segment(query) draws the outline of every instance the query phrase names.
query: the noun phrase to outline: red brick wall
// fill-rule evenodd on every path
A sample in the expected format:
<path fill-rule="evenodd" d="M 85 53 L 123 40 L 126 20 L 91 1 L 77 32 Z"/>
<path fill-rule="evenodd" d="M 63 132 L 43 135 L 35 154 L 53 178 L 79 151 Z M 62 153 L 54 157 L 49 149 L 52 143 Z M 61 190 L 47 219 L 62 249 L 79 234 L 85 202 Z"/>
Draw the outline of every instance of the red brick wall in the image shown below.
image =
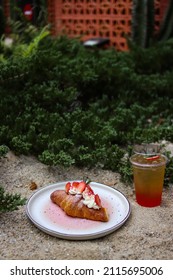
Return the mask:
<path fill-rule="evenodd" d="M 160 2 L 160 14 L 161 18 L 162 18 L 165 11 L 168 5 L 169 0 L 162 0 L 158 1 Z"/>
<path fill-rule="evenodd" d="M 130 35 L 131 31 L 131 12 L 132 0 L 89 0 L 48 0 L 49 12 L 49 20 L 52 24 L 52 33 L 55 35 L 64 33 L 71 37 L 76 37 L 81 36 L 82 39 L 85 40 L 92 37 L 109 37 L 112 46 L 114 46 L 119 50 L 127 50 L 126 39 L 122 36 L 126 35 Z M 156 13 L 155 18 L 155 26 L 156 32 L 159 27 L 161 19 L 168 2 L 168 0 L 155 0 L 155 9 Z"/>
<path fill-rule="evenodd" d="M 6 34 L 10 33 L 10 29 L 8 24 L 8 20 L 10 17 L 10 0 L 4 0 L 3 2 L 4 14 L 6 18 L 7 22 L 6 26 L 5 31 Z"/>
<path fill-rule="evenodd" d="M 165 12 L 168 5 L 169 0 L 155 0 L 155 27 L 156 33 L 158 29 L 159 29 L 161 21 L 163 18 Z"/>
<path fill-rule="evenodd" d="M 77 37 L 81 36 L 82 39 L 85 40 L 92 37 L 109 37 L 112 46 L 114 46 L 119 50 L 127 50 L 126 39 L 122 36 L 126 35 L 130 35 L 131 31 L 131 12 L 132 0 L 67 0 L 47 0 L 48 4 L 48 19 L 51 24 L 52 35 L 56 35 L 64 33 L 71 37 Z M 155 0 L 155 30 L 158 31 L 160 23 L 169 0 Z M 6 17 L 9 18 L 10 14 L 10 0 L 4 0 L 4 9 Z M 6 30 L 7 34 L 10 31 L 7 24 Z"/>

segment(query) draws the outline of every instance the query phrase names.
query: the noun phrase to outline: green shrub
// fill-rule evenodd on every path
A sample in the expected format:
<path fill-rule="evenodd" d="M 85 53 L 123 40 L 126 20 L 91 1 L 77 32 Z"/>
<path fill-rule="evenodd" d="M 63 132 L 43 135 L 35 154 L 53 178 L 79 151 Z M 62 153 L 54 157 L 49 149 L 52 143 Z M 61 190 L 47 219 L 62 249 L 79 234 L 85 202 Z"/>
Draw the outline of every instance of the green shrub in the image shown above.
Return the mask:
<path fill-rule="evenodd" d="M 7 146 L 3 145 L 1 145 L 0 148 L 0 158 L 6 155 L 9 150 L 9 148 Z"/>
<path fill-rule="evenodd" d="M 15 211 L 13 210 L 18 210 L 18 207 L 25 204 L 26 200 L 25 198 L 21 198 L 21 195 L 19 194 L 14 194 L 6 192 L 2 186 L 0 186 L 0 213 L 4 212 Z M 6 155 L 9 150 L 8 146 L 2 145 L 0 147 L 0 159 Z"/>
<path fill-rule="evenodd" d="M 11 211 L 18 210 L 19 206 L 25 205 L 26 199 L 21 198 L 21 195 L 19 194 L 13 194 L 6 192 L 2 186 L 0 186 L 0 213 L 7 212 Z"/>
<path fill-rule="evenodd" d="M 172 92 L 173 88 L 172 73 L 173 69 L 171 61 L 173 56 L 172 41 L 146 49 L 135 48 L 129 52 L 118 52 L 114 49 L 102 50 L 86 50 L 79 41 L 62 37 L 52 38 L 46 35 L 27 56 L 11 56 L 4 62 L 0 62 L 0 110 L 2 114 L 1 121 L 0 142 L 19 153 L 34 154 L 43 162 L 50 165 L 71 165 L 92 167 L 97 166 L 119 172 L 126 181 L 132 177 L 129 161 L 124 159 L 124 155 L 128 153 L 128 147 L 132 147 L 133 143 L 150 142 L 163 140 L 173 141 L 172 123 L 173 119 L 173 111 Z"/>

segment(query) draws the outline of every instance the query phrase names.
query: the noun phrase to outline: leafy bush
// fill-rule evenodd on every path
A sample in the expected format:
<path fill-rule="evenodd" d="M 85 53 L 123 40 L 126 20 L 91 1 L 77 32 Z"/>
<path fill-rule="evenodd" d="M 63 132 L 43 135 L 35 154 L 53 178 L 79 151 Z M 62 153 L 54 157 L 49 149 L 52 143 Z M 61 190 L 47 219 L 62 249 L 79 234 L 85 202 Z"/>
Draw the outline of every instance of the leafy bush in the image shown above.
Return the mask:
<path fill-rule="evenodd" d="M 2 186 L 0 186 L 0 213 L 4 212 L 15 211 L 13 210 L 18 210 L 18 207 L 25 204 L 26 200 L 25 198 L 21 198 L 21 195 L 19 194 L 14 194 L 6 192 Z M 9 150 L 8 146 L 2 145 L 0 147 L 0 159 L 6 155 Z"/>
<path fill-rule="evenodd" d="M 36 155 L 43 162 L 50 165 L 62 164 L 66 166 L 72 165 L 93 167 L 97 166 L 119 172 L 124 180 L 130 180 L 132 174 L 126 153 L 129 153 L 129 149 L 134 143 L 149 142 L 164 140 L 173 141 L 172 123 L 173 119 L 173 108 L 172 96 L 173 84 L 172 78 L 173 66 L 170 59 L 173 55 L 172 41 L 146 49 L 135 48 L 128 52 L 118 52 L 113 49 L 103 50 L 93 49 L 89 50 L 84 48 L 80 41 L 69 39 L 65 37 L 52 38 L 47 36 L 40 36 L 35 48 L 25 56 L 18 56 L 16 52 L 5 61 L 0 62 L 0 110 L 2 114 L 1 121 L 0 142 L 5 144 L 16 152 Z"/>
<path fill-rule="evenodd" d="M 0 158 L 6 155 L 9 150 L 9 148 L 7 146 L 3 145 L 1 145 L 0 148 Z"/>
<path fill-rule="evenodd" d="M 11 211 L 18 210 L 18 207 L 24 205 L 26 201 L 26 199 L 21 198 L 21 195 L 19 194 L 13 194 L 5 192 L 4 188 L 1 185 L 0 187 L 0 213 L 7 212 Z"/>

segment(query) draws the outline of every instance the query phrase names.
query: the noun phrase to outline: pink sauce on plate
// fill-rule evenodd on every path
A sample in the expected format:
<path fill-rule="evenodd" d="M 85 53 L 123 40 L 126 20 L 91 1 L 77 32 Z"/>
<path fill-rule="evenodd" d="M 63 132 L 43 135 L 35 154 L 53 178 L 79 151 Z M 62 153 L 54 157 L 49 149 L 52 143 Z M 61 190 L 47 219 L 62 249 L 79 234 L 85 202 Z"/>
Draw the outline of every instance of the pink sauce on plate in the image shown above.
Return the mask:
<path fill-rule="evenodd" d="M 85 230 L 93 228 L 100 225 L 102 222 L 89 220 L 85 219 L 71 217 L 67 215 L 66 214 L 60 207 L 53 203 L 54 202 L 49 201 L 45 206 L 43 210 L 44 212 L 45 218 L 46 218 L 54 224 L 57 224 L 58 228 L 60 227 L 67 230 L 73 230 L 80 229 Z M 110 204 L 109 205 L 107 201 L 104 201 L 103 206 L 107 208 L 109 215 L 111 214 L 112 210 L 112 208 Z"/>

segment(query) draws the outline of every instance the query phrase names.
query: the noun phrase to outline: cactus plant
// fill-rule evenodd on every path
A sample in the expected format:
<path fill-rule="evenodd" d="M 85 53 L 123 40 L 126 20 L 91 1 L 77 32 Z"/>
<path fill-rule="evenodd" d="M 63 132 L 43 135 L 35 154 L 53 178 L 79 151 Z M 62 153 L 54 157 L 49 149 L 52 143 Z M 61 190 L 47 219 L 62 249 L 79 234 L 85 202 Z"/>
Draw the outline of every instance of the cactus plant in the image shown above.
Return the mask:
<path fill-rule="evenodd" d="M 159 41 L 163 41 L 167 40 L 173 36 L 173 0 L 169 0 L 167 8 L 159 29 L 158 33 L 154 37 L 154 18 L 155 14 L 154 7 L 154 0 L 133 0 L 132 11 L 132 41 L 137 45 L 145 48 L 151 46 L 151 44 Z"/>
<path fill-rule="evenodd" d="M 5 30 L 5 19 L 3 10 L 1 6 L 0 7 L 0 37 L 4 34 Z"/>
<path fill-rule="evenodd" d="M 148 47 L 151 39 L 153 35 L 154 25 L 154 0 L 133 0 L 132 7 L 132 39 L 136 44 L 141 46 L 144 47 Z"/>
<path fill-rule="evenodd" d="M 158 34 L 157 38 L 159 41 L 163 41 L 168 39 L 172 37 L 173 35 L 173 0 L 169 0 L 167 8 L 165 14 L 161 23 L 160 29 Z"/>

